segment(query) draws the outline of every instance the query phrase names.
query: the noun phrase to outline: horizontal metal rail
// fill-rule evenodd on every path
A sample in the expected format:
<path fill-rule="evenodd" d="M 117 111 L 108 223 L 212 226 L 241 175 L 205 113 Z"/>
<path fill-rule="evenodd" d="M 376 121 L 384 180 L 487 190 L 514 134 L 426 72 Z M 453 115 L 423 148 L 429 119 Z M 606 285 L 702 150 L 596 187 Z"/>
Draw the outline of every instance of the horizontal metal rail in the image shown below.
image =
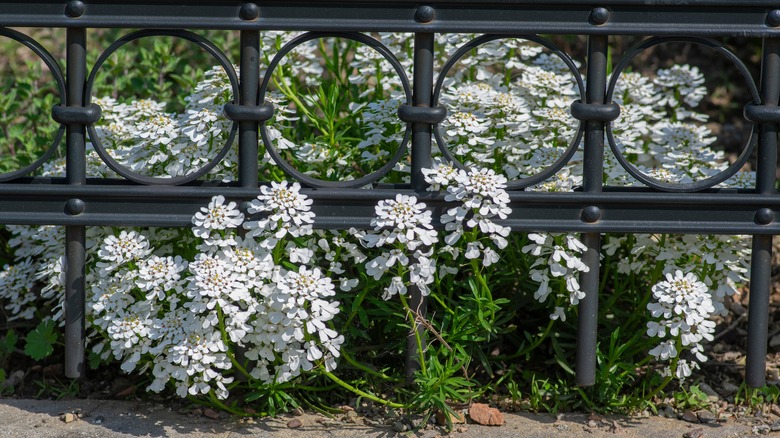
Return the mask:
<path fill-rule="evenodd" d="M 769 36 L 780 33 L 769 13 L 779 7 L 772 1 L 725 1 L 707 0 L 679 2 L 671 1 L 603 1 L 599 2 L 561 1 L 430 1 L 423 4 L 433 6 L 436 14 L 429 20 L 421 20 L 417 12 L 420 2 L 406 1 L 266 1 L 255 4 L 241 1 L 198 1 L 186 2 L 171 0 L 149 2 L 77 1 L 66 2 L 59 1 L 1 2 L 0 7 L 0 25 L 26 27 L 98 27 L 263 30 L 362 31 L 504 33 L 548 33 L 626 35 Z M 607 20 L 593 19 L 593 10 L 600 7 L 607 10 Z"/>

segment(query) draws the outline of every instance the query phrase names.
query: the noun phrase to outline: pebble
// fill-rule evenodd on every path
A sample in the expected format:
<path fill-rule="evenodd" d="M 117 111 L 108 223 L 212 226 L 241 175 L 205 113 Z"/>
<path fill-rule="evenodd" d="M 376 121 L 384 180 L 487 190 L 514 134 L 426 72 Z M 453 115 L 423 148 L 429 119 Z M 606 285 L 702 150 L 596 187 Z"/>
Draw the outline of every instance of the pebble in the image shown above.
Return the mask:
<path fill-rule="evenodd" d="M 672 419 L 676 419 L 677 415 L 673 407 L 667 405 L 663 410 L 662 415 L 663 417 Z"/>
<path fill-rule="evenodd" d="M 683 438 L 703 438 L 704 436 L 704 430 L 701 428 L 697 428 L 683 434 Z"/>
<path fill-rule="evenodd" d="M 96 424 L 102 424 L 105 420 L 105 418 L 101 415 L 99 415 L 95 417 L 94 422 Z"/>
<path fill-rule="evenodd" d="M 25 373 L 21 370 L 17 370 L 12 373 L 8 378 L 0 383 L 0 389 L 12 389 L 22 383 L 24 379 Z"/>
<path fill-rule="evenodd" d="M 293 419 L 287 422 L 287 424 L 286 424 L 288 428 L 297 428 L 302 426 L 302 422 L 300 419 L 296 418 Z"/>
<path fill-rule="evenodd" d="M 702 381 L 699 385 L 699 389 L 704 393 L 709 396 L 713 396 L 717 398 L 719 397 L 719 394 L 711 387 L 707 384 L 703 382 Z"/>
<path fill-rule="evenodd" d="M 297 416 L 302 416 L 304 415 L 304 411 L 303 408 L 299 407 L 297 408 L 296 408 L 292 411 L 292 415 Z"/>
<path fill-rule="evenodd" d="M 770 425 L 770 429 L 773 433 L 774 432 L 780 431 L 780 420 L 776 420 Z"/>
<path fill-rule="evenodd" d="M 403 423 L 399 421 L 395 421 L 392 425 L 392 429 L 397 432 L 403 432 L 407 430 L 407 426 Z"/>
<path fill-rule="evenodd" d="M 353 410 L 351 410 L 346 412 L 346 418 L 347 422 L 352 423 L 357 423 L 358 415 L 359 417 L 358 413 Z"/>
<path fill-rule="evenodd" d="M 473 403 L 469 409 L 469 416 L 473 422 L 483 425 L 494 426 L 499 426 L 504 424 L 504 416 L 498 409 L 492 408 L 489 405 L 480 403 Z"/>
<path fill-rule="evenodd" d="M 757 426 L 753 426 L 752 430 L 754 434 L 758 434 L 763 435 L 770 434 L 771 430 L 770 426 L 766 425 L 755 425 Z"/>
<path fill-rule="evenodd" d="M 699 417 L 693 412 L 689 410 L 687 410 L 683 413 L 682 418 L 682 420 L 688 422 L 694 423 L 698 423 L 699 421 Z"/>
<path fill-rule="evenodd" d="M 76 415 L 75 415 L 71 413 L 65 413 L 61 418 L 63 422 L 67 423 L 66 424 L 76 421 L 77 418 Z"/>
<path fill-rule="evenodd" d="M 711 412 L 707 410 L 701 410 L 696 412 L 698 419 L 701 423 L 712 423 L 716 421 L 717 419 L 716 415 Z"/>
<path fill-rule="evenodd" d="M 203 416 L 204 416 L 213 420 L 217 420 L 221 417 L 220 416 L 218 412 L 210 408 L 207 408 L 203 410 Z"/>

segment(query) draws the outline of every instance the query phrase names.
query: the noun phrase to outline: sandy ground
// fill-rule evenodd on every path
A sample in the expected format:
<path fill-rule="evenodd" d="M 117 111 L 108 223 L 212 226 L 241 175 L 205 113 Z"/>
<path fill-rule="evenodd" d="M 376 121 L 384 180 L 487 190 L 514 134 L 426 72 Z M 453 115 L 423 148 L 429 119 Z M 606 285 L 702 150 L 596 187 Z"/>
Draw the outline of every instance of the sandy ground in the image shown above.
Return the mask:
<path fill-rule="evenodd" d="M 312 414 L 257 420 L 230 418 L 211 419 L 206 417 L 182 414 L 160 403 L 144 402 L 95 400 L 48 401 L 32 400 L 0 399 L 0 437 L 45 437 L 49 438 L 106 437 L 263 437 L 267 436 L 304 438 L 325 437 L 447 437 L 444 431 L 431 425 L 428 430 L 398 432 L 391 426 L 367 426 L 363 424 L 352 424 Z M 506 414 L 506 423 L 502 426 L 462 425 L 448 436 L 462 438 L 524 437 L 633 437 L 651 438 L 673 437 L 680 438 L 741 437 L 762 434 L 780 435 L 769 430 L 768 426 L 755 427 L 762 423 L 752 417 L 705 424 L 695 424 L 659 417 L 639 418 L 615 417 L 594 419 L 586 414 L 565 414 L 557 418 L 551 415 L 522 413 L 518 414 Z M 296 423 L 300 420 L 300 426 L 292 428 L 287 425 Z M 75 414 L 68 417 L 69 422 L 65 423 L 65 414 Z"/>

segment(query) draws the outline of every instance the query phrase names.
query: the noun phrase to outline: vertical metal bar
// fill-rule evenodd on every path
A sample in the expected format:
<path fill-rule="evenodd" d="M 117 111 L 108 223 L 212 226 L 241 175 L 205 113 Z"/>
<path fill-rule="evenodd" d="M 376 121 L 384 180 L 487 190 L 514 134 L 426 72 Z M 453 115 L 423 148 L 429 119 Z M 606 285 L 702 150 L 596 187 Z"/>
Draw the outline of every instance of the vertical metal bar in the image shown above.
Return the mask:
<path fill-rule="evenodd" d="M 413 97 L 413 105 L 420 107 L 430 107 L 432 100 L 434 35 L 430 33 L 416 33 L 414 47 Z M 427 123 L 412 123 L 411 169 L 411 178 L 412 188 L 416 190 L 424 190 L 428 187 L 421 170 L 432 166 L 431 150 L 432 126 Z"/>
<path fill-rule="evenodd" d="M 583 242 L 588 249 L 583 256 L 583 263 L 590 268 L 588 272 L 581 273 L 580 284 L 585 295 L 578 305 L 578 326 L 576 356 L 576 384 L 583 386 L 589 386 L 595 384 L 598 304 L 601 235 L 597 233 L 585 233 L 582 237 Z M 583 188 L 585 192 L 595 193 L 602 191 L 603 179 L 604 134 L 605 126 L 603 122 L 587 120 L 585 128 L 585 138 L 583 162 Z M 604 104 L 606 84 L 608 37 L 603 35 L 592 35 L 588 39 L 586 104 Z"/>
<path fill-rule="evenodd" d="M 765 385 L 765 362 L 768 340 L 769 301 L 772 251 L 772 235 L 753 235 L 752 245 L 750 291 L 746 368 L 746 384 L 751 387 L 761 387 Z M 777 124 L 765 123 L 759 126 L 759 139 L 757 155 L 756 193 L 768 195 L 775 193 L 778 135 Z M 763 105 L 777 106 L 780 94 L 780 39 L 768 38 L 763 40 L 763 51 L 761 77 L 761 97 Z"/>
<path fill-rule="evenodd" d="M 65 296 L 65 375 L 70 378 L 80 378 L 84 376 L 85 362 L 85 242 L 86 230 L 84 226 L 66 226 L 66 250 L 65 267 L 66 273 Z M 66 35 L 67 53 L 67 106 L 81 107 L 84 103 L 84 90 L 86 75 L 86 29 L 77 29 L 69 28 Z M 71 122 L 67 127 L 66 178 L 69 185 L 84 185 L 86 181 L 86 159 L 85 155 L 86 135 L 85 125 Z"/>
<path fill-rule="evenodd" d="M 434 35 L 430 33 L 416 33 L 414 45 L 413 98 L 413 106 L 430 107 L 432 100 Z M 414 190 L 424 190 L 428 187 L 421 169 L 432 167 L 431 147 L 432 126 L 427 123 L 412 123 L 411 165 L 411 185 Z M 418 349 L 418 338 L 422 340 L 422 346 L 426 344 L 424 326 L 415 320 L 407 337 L 406 360 L 406 377 L 407 383 L 412 383 L 415 372 L 420 368 Z M 420 289 L 414 286 L 409 289 L 409 305 L 416 315 L 424 318 L 427 314 L 427 298 L 421 294 Z"/>
<path fill-rule="evenodd" d="M 240 61 L 240 89 L 239 104 L 253 106 L 257 105 L 257 94 L 259 78 L 259 31 L 251 30 L 241 30 L 240 35 L 241 52 Z M 257 187 L 258 181 L 258 121 L 240 121 L 239 126 L 239 183 L 241 187 L 250 188 Z"/>

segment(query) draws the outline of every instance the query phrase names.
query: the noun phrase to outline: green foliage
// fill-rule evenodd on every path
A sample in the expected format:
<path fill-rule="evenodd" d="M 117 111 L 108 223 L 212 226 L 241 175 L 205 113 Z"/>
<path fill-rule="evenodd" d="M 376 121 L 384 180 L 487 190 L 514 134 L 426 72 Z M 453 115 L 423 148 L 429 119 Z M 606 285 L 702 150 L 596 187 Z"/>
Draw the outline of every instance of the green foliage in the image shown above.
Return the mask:
<path fill-rule="evenodd" d="M 780 400 L 780 387 L 773 385 L 766 385 L 760 388 L 752 388 L 743 383 L 733 398 L 736 405 L 743 405 L 747 407 L 749 412 L 754 412 L 767 405 L 777 404 Z"/>
<path fill-rule="evenodd" d="M 58 332 L 57 325 L 54 321 L 49 319 L 40 322 L 35 329 L 27 334 L 24 348 L 24 352 L 34 360 L 40 360 L 51 354 L 54 350 L 54 346 L 58 338 Z"/>
<path fill-rule="evenodd" d="M 16 347 L 19 337 L 14 329 L 8 329 L 5 335 L 0 342 L 0 363 L 4 363 L 7 359 L 16 349 Z"/>
<path fill-rule="evenodd" d="M 677 392 L 673 396 L 675 406 L 679 409 L 697 410 L 707 408 L 710 404 L 707 394 L 702 391 L 697 385 L 691 385 L 688 389 L 682 388 Z"/>

